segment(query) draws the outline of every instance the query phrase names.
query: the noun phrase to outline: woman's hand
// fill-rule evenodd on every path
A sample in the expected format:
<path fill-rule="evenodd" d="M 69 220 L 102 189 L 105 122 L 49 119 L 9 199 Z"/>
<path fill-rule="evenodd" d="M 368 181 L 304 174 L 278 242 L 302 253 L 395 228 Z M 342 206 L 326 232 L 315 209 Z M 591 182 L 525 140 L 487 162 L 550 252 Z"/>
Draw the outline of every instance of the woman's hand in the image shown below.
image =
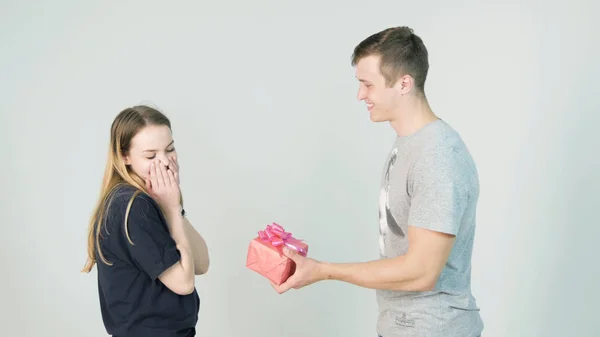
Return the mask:
<path fill-rule="evenodd" d="M 157 202 L 160 207 L 165 213 L 176 212 L 180 212 L 181 202 L 179 185 L 178 181 L 179 173 L 170 169 L 168 169 L 162 162 L 158 161 L 151 164 L 150 171 L 150 179 L 146 179 L 146 187 L 149 192 L 151 197 Z"/>
<path fill-rule="evenodd" d="M 173 171 L 177 179 L 177 183 L 180 184 L 179 167 L 176 157 L 170 157 L 169 160 L 169 169 Z"/>

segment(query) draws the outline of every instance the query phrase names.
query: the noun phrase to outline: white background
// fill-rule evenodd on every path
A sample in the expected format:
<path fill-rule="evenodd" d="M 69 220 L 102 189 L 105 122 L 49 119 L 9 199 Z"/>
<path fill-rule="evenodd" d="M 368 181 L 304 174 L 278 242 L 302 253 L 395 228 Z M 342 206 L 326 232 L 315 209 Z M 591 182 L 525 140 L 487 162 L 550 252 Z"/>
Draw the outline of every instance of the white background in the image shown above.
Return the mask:
<path fill-rule="evenodd" d="M 196 280 L 201 302 L 198 336 L 374 336 L 377 311 L 374 291 L 330 281 L 278 296 L 265 279 L 245 268 L 246 247 L 258 230 L 274 220 L 310 244 L 311 257 L 336 262 L 364 261 L 377 258 L 377 197 L 383 162 L 395 136 L 388 124 L 371 124 L 365 106 L 355 99 L 358 87 L 349 58 L 355 45 L 369 35 L 390 26 L 409 25 L 423 38 L 430 53 L 431 71 L 425 88 L 434 111 L 460 132 L 478 164 L 482 188 L 473 263 L 473 287 L 485 324 L 484 337 L 588 337 L 600 335 L 597 313 L 600 275 L 597 259 L 599 231 L 598 134 L 600 100 L 597 80 L 600 75 L 598 2 L 539 1 L 451 2 L 436 1 L 286 2 L 98 1 L 0 1 L 0 134 L 3 168 L 0 172 L 0 264 L 0 334 L 4 336 L 105 336 L 98 301 L 96 275 L 78 273 L 85 263 L 87 222 L 98 193 L 107 152 L 110 122 L 122 108 L 146 102 L 161 108 L 172 120 L 182 168 L 182 181 L 189 218 L 209 243 L 212 262 L 211 271 Z"/>

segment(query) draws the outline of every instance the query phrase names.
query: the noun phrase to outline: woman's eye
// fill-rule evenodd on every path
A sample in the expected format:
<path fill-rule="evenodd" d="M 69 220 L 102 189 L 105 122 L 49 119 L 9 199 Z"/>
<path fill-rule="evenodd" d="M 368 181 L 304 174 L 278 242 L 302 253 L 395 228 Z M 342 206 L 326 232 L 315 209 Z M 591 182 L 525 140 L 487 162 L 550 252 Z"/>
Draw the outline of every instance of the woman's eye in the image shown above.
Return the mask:
<path fill-rule="evenodd" d="M 147 157 L 148 160 L 151 160 L 155 158 L 157 156 L 150 156 L 152 157 Z"/>
<path fill-rule="evenodd" d="M 170 148 L 172 149 L 168 149 L 167 152 L 171 152 L 175 151 L 175 148 Z"/>

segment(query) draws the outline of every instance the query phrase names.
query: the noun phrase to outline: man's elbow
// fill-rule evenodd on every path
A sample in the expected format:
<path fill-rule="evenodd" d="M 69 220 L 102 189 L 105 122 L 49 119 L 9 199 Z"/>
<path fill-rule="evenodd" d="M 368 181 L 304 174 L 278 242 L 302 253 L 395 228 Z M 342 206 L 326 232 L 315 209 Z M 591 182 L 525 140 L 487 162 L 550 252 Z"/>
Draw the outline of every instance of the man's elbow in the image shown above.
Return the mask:
<path fill-rule="evenodd" d="M 414 273 L 411 278 L 399 282 L 394 286 L 392 290 L 404 291 L 419 292 L 425 292 L 434 290 L 437 284 L 439 276 L 439 273 L 435 272 L 428 271 L 428 270 L 419 268 L 419 270 L 414 270 Z"/>
<path fill-rule="evenodd" d="M 417 291 L 424 292 L 431 291 L 435 289 L 436 282 L 421 282 L 417 287 Z"/>
<path fill-rule="evenodd" d="M 422 276 L 417 280 L 416 285 L 417 291 L 422 291 L 422 292 L 434 290 L 437 284 L 439 276 L 439 273 L 427 272 L 426 272 L 422 274 Z"/>

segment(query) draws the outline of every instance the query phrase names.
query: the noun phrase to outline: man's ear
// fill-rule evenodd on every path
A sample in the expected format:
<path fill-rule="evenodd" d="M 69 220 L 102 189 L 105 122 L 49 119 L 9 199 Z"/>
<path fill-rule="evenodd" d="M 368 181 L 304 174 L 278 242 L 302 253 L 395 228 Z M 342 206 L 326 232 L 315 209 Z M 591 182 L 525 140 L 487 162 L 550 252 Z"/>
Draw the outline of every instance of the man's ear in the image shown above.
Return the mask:
<path fill-rule="evenodd" d="M 405 75 L 401 77 L 400 77 L 396 84 L 396 86 L 402 95 L 406 95 L 407 94 L 413 89 L 414 85 L 414 80 L 412 76 L 408 74 Z"/>

